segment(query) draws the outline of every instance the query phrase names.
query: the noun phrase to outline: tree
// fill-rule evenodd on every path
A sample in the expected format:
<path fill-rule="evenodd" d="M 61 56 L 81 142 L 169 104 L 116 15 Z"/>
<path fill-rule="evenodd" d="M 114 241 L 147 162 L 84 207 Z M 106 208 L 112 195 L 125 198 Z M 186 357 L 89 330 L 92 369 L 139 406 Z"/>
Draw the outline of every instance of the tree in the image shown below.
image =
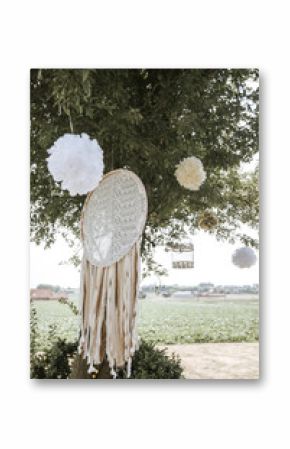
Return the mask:
<path fill-rule="evenodd" d="M 57 293 L 58 292 L 61 290 L 61 287 L 59 286 L 48 284 L 38 284 L 36 288 L 39 289 L 49 289 Z"/>
<path fill-rule="evenodd" d="M 80 133 L 84 132 L 97 139 L 104 151 L 105 171 L 125 167 L 134 171 L 143 181 L 147 191 L 149 203 L 148 219 L 143 237 L 143 256 L 147 258 L 148 268 L 154 268 L 151 251 L 154 246 L 179 239 L 187 227 L 192 232 L 198 227 L 196 215 L 206 210 L 214 210 L 220 222 L 213 231 L 217 237 L 233 241 L 238 238 L 248 244 L 257 245 L 257 241 L 239 233 L 240 224 L 257 226 L 258 216 L 258 171 L 250 175 L 241 174 L 239 170 L 240 163 L 251 161 L 258 149 L 258 71 L 246 69 L 179 69 L 175 70 L 137 69 L 122 70 L 111 69 L 101 70 L 95 69 L 47 70 L 33 69 L 31 75 L 31 234 L 36 243 L 43 241 L 49 246 L 54 242 L 58 229 L 64 234 L 79 236 L 79 219 L 85 196 L 71 197 L 57 186 L 48 172 L 46 162 L 47 150 L 57 138 L 68 132 Z M 194 154 L 201 159 L 207 172 L 207 179 L 198 192 L 192 192 L 180 187 L 174 176 L 175 165 L 183 158 Z"/>

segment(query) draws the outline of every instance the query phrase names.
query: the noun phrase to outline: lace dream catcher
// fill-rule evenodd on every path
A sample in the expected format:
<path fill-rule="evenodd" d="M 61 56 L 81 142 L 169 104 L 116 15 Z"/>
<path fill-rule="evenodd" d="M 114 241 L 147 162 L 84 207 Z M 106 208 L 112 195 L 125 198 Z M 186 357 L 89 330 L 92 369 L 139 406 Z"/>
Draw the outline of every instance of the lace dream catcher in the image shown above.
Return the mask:
<path fill-rule="evenodd" d="M 79 351 L 88 362 L 90 373 L 97 372 L 96 366 L 102 363 L 106 356 L 113 376 L 116 374 L 116 368 L 127 366 L 127 373 L 130 377 L 131 358 L 137 347 L 136 321 L 138 288 L 140 268 L 140 238 L 144 227 L 147 214 L 147 198 L 145 189 L 140 179 L 131 171 L 120 169 L 106 174 L 95 190 L 88 195 L 83 210 L 81 228 L 84 252 L 81 273 L 81 333 Z"/>

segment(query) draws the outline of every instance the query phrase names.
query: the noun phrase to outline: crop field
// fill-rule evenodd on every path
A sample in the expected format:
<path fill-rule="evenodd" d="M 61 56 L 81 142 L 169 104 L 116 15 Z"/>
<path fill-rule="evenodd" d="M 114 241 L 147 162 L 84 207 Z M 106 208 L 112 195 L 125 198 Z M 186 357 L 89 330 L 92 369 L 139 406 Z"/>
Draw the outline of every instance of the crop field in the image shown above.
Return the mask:
<path fill-rule="evenodd" d="M 176 344 L 200 342 L 251 342 L 259 340 L 259 303 L 258 299 L 199 299 L 159 299 L 153 298 L 140 300 L 139 307 L 138 334 L 145 340 L 163 344 Z M 39 336 L 38 345 L 40 349 L 46 346 L 47 336 L 51 325 L 55 326 L 57 335 L 71 341 L 75 341 L 78 337 L 78 317 L 74 315 L 68 306 L 61 304 L 53 300 L 48 301 L 35 301 L 33 305 L 37 313 Z"/>
<path fill-rule="evenodd" d="M 208 300 L 184 300 L 147 300 L 143 301 L 140 308 L 139 333 L 144 339 L 166 344 L 181 343 L 208 342 L 229 342 L 256 341 L 259 337 L 259 309 L 258 300 L 222 300 L 218 299 Z"/>

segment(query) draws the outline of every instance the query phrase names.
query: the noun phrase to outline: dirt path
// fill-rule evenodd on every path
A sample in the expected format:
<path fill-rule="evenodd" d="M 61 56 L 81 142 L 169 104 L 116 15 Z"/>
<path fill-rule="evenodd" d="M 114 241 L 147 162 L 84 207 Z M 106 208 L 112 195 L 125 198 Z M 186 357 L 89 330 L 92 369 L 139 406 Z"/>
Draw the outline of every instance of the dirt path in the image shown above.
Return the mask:
<path fill-rule="evenodd" d="M 203 343 L 199 344 L 167 345 L 167 353 L 174 353 L 180 356 L 184 370 L 184 376 L 188 379 L 259 379 L 259 343 Z"/>

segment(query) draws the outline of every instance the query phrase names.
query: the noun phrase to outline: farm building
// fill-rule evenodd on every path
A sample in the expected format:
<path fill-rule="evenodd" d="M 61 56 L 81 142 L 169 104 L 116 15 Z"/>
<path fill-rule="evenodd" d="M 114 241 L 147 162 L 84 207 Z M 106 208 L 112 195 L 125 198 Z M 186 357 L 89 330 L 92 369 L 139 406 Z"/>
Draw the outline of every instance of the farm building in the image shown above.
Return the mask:
<path fill-rule="evenodd" d="M 172 296 L 174 297 L 172 298 L 191 298 L 193 295 L 192 291 L 188 290 L 184 291 L 186 290 L 181 290 L 179 291 L 175 291 Z"/>
<path fill-rule="evenodd" d="M 30 292 L 30 299 L 33 300 L 48 300 L 55 299 L 53 300 L 64 299 L 68 299 L 68 295 L 66 293 L 62 292 L 61 291 L 56 293 L 52 290 L 47 288 L 48 289 L 42 288 L 37 288 L 35 289 L 31 289 Z"/>

